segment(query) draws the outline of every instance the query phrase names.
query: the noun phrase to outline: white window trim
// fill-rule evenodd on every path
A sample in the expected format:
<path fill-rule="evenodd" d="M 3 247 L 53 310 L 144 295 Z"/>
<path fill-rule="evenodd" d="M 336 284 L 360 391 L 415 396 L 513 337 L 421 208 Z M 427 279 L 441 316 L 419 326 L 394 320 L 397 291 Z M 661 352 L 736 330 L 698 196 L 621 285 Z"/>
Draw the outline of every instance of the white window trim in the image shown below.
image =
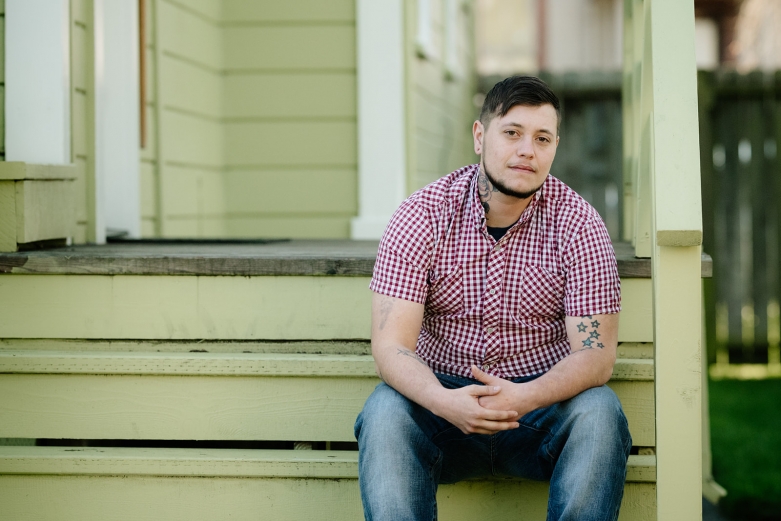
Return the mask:
<path fill-rule="evenodd" d="M 70 0 L 6 0 L 5 5 L 5 123 L 6 127 L 5 140 L 6 160 L 40 164 L 71 164 L 70 99 Z"/>
<path fill-rule="evenodd" d="M 357 28 L 358 140 L 358 216 L 351 221 L 351 238 L 356 239 L 376 239 L 380 238 L 392 214 L 406 196 L 406 135 L 404 7 L 404 0 L 357 0 Z"/>

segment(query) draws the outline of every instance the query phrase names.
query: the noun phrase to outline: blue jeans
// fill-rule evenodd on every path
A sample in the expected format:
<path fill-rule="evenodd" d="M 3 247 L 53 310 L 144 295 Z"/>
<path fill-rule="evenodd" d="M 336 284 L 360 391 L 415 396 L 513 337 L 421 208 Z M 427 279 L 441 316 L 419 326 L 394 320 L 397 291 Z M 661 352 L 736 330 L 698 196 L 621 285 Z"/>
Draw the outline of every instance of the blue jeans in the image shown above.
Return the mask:
<path fill-rule="evenodd" d="M 464 434 L 456 427 L 406 398 L 385 383 L 380 383 L 368 399 L 355 424 L 355 434 L 359 444 L 359 480 L 366 521 L 437 520 L 436 492 L 439 485 L 477 477 L 509 476 L 550 482 L 547 520 L 589 521 L 617 519 L 623 491 L 631 439 L 620 403 L 613 391 L 605 386 L 589 389 L 566 401 L 528 413 L 519 420 L 520 428 L 490 435 Z M 456 388 L 480 383 L 471 379 L 446 375 L 436 375 L 445 388 Z M 535 377 L 514 379 L 519 383 Z"/>

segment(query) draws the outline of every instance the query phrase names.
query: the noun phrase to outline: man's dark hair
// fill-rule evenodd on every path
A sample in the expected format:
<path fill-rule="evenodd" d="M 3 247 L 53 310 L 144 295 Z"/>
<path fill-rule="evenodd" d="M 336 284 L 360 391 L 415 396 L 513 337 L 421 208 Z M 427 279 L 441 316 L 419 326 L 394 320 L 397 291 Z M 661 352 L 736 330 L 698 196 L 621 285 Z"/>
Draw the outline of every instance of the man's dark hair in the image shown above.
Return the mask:
<path fill-rule="evenodd" d="M 484 127 L 487 127 L 491 120 L 496 117 L 503 117 L 515 106 L 520 105 L 531 106 L 552 105 L 556 112 L 557 118 L 557 131 L 561 120 L 560 105 L 558 98 L 545 82 L 536 77 L 530 76 L 511 76 L 494 85 L 485 98 L 479 118 Z"/>

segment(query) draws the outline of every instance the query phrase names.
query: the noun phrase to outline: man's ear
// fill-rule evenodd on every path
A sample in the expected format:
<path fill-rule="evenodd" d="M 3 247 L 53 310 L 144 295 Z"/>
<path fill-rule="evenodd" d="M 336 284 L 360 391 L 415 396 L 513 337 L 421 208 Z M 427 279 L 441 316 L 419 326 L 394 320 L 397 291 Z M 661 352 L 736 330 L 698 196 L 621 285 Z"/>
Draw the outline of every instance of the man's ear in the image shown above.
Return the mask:
<path fill-rule="evenodd" d="M 476 120 L 473 125 L 473 132 L 474 150 L 477 155 L 481 155 L 483 147 L 484 130 L 483 124 L 478 120 Z"/>

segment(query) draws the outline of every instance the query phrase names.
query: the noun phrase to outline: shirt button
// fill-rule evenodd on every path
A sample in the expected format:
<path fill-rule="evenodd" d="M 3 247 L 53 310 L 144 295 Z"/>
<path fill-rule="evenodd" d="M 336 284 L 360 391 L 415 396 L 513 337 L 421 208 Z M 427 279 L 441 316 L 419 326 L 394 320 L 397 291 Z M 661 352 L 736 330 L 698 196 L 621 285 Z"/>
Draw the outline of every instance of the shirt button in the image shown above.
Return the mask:
<path fill-rule="evenodd" d="M 490 295 L 494 295 L 496 292 L 496 290 L 494 289 L 490 289 L 489 292 Z"/>
<path fill-rule="evenodd" d="M 494 328 L 492 327 L 488 327 L 486 330 L 487 333 L 490 334 L 494 332 Z"/>
<path fill-rule="evenodd" d="M 490 368 L 490 364 L 485 364 L 482 366 L 482 370 L 484 371 L 488 371 Z"/>

